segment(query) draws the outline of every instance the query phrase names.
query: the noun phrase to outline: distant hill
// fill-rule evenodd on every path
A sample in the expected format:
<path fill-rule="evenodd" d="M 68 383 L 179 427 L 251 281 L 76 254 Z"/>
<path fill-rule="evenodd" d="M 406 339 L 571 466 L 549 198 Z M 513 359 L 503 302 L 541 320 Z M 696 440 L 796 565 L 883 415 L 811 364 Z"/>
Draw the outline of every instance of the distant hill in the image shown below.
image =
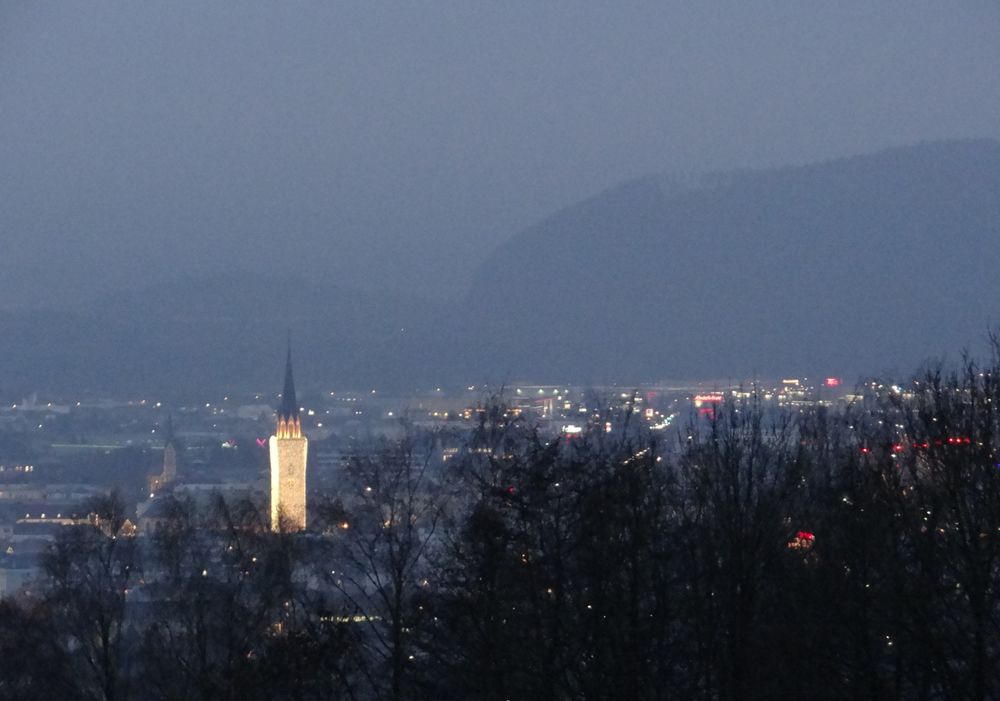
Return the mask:
<path fill-rule="evenodd" d="M 930 356 L 952 353 L 985 337 L 988 325 L 1000 321 L 1000 143 L 988 139 L 931 143 L 806 166 L 715 175 L 680 184 L 659 176 L 634 180 L 560 212 L 512 238 L 479 268 L 465 316 L 481 321 L 471 333 L 493 368 L 507 367 L 512 375 L 583 377 L 620 380 L 659 377 L 717 377 L 804 372 L 858 373 L 896 368 L 907 373 Z"/>
<path fill-rule="evenodd" d="M 812 165 L 679 179 L 657 176 L 633 180 L 566 209 L 511 238 L 478 269 L 472 289 L 448 307 L 413 298 L 361 293 L 321 281 L 234 274 L 192 278 L 111 296 L 75 312 L 0 312 L 0 392 L 38 389 L 95 391 L 208 391 L 242 388 L 278 391 L 286 328 L 293 331 L 298 369 L 304 386 L 414 388 L 443 383 L 523 380 L 636 383 L 664 378 L 772 376 L 787 373 L 830 373 L 853 378 L 865 372 L 912 371 L 921 361 L 975 345 L 1000 318 L 1000 142 L 972 140 L 931 143 Z"/>

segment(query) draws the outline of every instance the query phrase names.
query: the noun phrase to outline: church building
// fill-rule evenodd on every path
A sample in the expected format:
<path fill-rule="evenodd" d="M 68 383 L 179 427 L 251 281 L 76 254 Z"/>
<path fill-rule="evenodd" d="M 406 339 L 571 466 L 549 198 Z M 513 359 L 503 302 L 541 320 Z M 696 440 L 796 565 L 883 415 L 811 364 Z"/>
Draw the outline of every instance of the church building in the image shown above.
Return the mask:
<path fill-rule="evenodd" d="M 168 414 L 165 432 L 165 442 L 163 452 L 162 470 L 160 474 L 149 475 L 149 491 L 151 497 L 175 481 L 177 477 L 177 446 L 173 428 L 172 415 Z"/>
<path fill-rule="evenodd" d="M 275 532 L 291 532 L 304 530 L 306 526 L 306 470 L 308 442 L 301 429 L 300 410 L 296 397 L 292 371 L 291 352 L 289 347 L 286 363 L 284 387 L 281 397 L 281 404 L 278 412 L 276 432 L 269 439 L 270 471 L 270 507 L 271 529 Z"/>

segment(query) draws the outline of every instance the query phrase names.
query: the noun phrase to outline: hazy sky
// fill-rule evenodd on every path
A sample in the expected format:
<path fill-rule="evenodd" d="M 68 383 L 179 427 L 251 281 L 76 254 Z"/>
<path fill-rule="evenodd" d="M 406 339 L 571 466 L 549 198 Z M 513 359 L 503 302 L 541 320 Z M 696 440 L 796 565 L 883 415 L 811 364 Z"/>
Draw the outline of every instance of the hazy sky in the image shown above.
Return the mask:
<path fill-rule="evenodd" d="M 408 2 L 50 2 L 0 0 L 0 277 L 5 283 L 0 306 L 61 300 L 181 272 L 232 269 L 324 271 L 353 286 L 404 288 L 437 295 L 463 293 L 470 270 L 494 245 L 542 216 L 626 178 L 655 171 L 687 171 L 804 162 L 944 136 L 1000 136 L 1000 4 L 993 0 L 938 2 L 864 0 L 761 2 L 454 1 Z"/>

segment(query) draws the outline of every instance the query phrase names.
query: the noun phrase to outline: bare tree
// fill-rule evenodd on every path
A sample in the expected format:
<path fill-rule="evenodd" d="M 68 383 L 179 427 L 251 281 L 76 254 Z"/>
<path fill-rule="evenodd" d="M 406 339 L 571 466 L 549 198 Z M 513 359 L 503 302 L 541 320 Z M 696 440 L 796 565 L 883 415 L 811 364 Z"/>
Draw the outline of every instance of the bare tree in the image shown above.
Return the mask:
<path fill-rule="evenodd" d="M 420 600 L 429 582 L 428 559 L 446 503 L 440 480 L 434 469 L 436 460 L 434 435 L 417 433 L 410 425 L 405 427 L 403 439 L 380 442 L 375 449 L 353 458 L 346 467 L 351 493 L 342 503 L 328 503 L 325 509 L 339 512 L 332 524 L 338 538 L 324 563 L 323 576 L 341 594 L 343 617 L 355 623 L 372 664 L 365 671 L 374 695 L 398 700 L 413 694 L 416 683 L 417 649 L 413 642 L 415 632 L 422 624 L 426 612 Z"/>
<path fill-rule="evenodd" d="M 129 698 L 129 665 L 131 661 L 126 614 L 126 599 L 139 573 L 139 566 L 134 538 L 122 534 L 126 520 L 124 503 L 119 493 L 115 491 L 92 504 L 93 525 L 67 529 L 56 540 L 44 558 L 43 567 L 49 581 L 48 604 L 61 622 L 60 629 L 64 643 L 80 663 L 81 686 L 95 697 L 115 701 Z"/>

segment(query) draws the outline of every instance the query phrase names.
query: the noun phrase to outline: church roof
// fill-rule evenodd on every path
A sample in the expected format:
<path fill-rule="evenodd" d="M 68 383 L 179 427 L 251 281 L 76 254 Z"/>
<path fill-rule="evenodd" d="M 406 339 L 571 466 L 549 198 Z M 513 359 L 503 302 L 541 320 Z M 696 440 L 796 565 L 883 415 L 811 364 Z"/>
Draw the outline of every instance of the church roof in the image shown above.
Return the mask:
<path fill-rule="evenodd" d="M 279 412 L 279 418 L 286 420 L 293 418 L 298 419 L 299 415 L 299 409 L 295 391 L 292 367 L 290 344 L 287 353 L 284 386 L 282 393 L 282 400 Z"/>
<path fill-rule="evenodd" d="M 169 412 L 167 418 L 164 434 L 164 447 L 173 444 L 176 446 L 176 438 L 173 425 L 172 412 Z"/>

